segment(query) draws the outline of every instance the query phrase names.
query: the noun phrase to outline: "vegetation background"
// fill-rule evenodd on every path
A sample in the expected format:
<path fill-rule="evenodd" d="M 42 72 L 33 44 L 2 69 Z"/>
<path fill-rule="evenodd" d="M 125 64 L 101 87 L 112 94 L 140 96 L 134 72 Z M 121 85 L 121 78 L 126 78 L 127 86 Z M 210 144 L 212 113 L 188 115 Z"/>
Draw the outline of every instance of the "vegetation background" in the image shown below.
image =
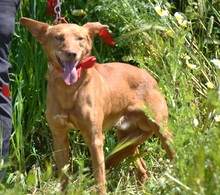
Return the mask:
<path fill-rule="evenodd" d="M 173 163 L 169 161 L 157 138 L 153 137 L 141 146 L 141 155 L 146 161 L 150 177 L 141 190 L 138 186 L 134 172 L 134 159 L 130 158 L 118 165 L 113 171 L 108 173 L 107 180 L 108 194 L 184 194 L 215 195 L 220 194 L 220 101 L 217 91 L 220 81 L 220 73 L 219 62 L 212 59 L 220 59 L 220 7 L 219 0 L 119 0 L 115 1 L 109 0 L 62 0 L 62 14 L 67 20 L 81 25 L 89 21 L 98 21 L 109 26 L 117 45 L 113 47 L 108 47 L 97 37 L 94 42 L 94 52 L 99 62 L 116 61 L 124 61 L 147 70 L 157 79 L 162 92 L 165 96 L 168 104 L 170 117 L 169 126 L 174 135 L 174 141 L 171 146 L 177 155 Z M 54 166 L 52 139 L 45 118 L 45 107 L 46 85 L 45 74 L 48 66 L 46 58 L 40 46 L 25 28 L 19 24 L 19 18 L 23 16 L 52 24 L 56 16 L 46 14 L 47 4 L 46 0 L 23 0 L 17 15 L 15 35 L 11 47 L 10 61 L 12 65 L 11 76 L 11 87 L 13 106 L 13 132 L 11 138 L 10 152 L 7 175 L 1 189 L 0 194 L 59 194 Z M 67 189 L 67 194 L 95 194 L 92 175 L 90 156 L 87 148 L 79 132 L 71 130 L 70 135 L 72 149 L 70 167 L 73 173 L 69 175 L 70 183 Z M 105 148 L 106 156 L 115 146 L 114 130 L 108 133 Z"/>

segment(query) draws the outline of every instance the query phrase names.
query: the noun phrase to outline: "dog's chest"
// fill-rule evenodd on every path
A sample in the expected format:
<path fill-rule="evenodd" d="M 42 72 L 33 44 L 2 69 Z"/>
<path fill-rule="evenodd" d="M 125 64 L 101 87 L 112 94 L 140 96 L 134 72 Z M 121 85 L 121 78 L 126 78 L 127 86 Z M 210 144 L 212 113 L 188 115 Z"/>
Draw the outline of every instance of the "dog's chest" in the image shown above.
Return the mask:
<path fill-rule="evenodd" d="M 60 95 L 62 96 L 58 96 L 58 99 L 57 97 L 60 107 L 62 108 L 60 109 L 66 110 L 70 110 L 74 109 L 74 107 L 75 101 L 73 101 L 73 97 L 70 97 L 65 94 Z"/>
<path fill-rule="evenodd" d="M 74 110 L 75 106 L 76 108 L 77 100 L 77 94 L 74 93 L 70 90 L 65 90 L 67 91 L 61 90 L 56 90 L 55 96 L 57 96 L 53 98 L 56 98 L 61 109 L 62 110 Z"/>
<path fill-rule="evenodd" d="M 72 119 L 71 121 L 72 117 L 71 116 L 64 114 L 58 114 L 53 117 L 54 123 L 56 123 L 60 126 L 64 127 L 66 129 L 78 129 L 76 125 Z"/>

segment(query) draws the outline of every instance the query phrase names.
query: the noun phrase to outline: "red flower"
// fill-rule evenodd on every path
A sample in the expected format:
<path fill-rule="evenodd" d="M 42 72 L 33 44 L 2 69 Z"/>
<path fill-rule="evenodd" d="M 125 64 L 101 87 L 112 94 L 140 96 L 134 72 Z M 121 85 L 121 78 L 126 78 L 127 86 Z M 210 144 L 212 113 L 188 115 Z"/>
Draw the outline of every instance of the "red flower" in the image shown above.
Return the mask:
<path fill-rule="evenodd" d="M 47 7 L 46 14 L 49 15 L 55 15 L 54 8 L 57 4 L 57 0 L 48 0 L 47 3 L 48 9 Z"/>
<path fill-rule="evenodd" d="M 99 31 L 99 35 L 102 40 L 103 40 L 106 45 L 111 46 L 109 45 L 114 46 L 116 44 L 110 33 L 110 32 L 105 29 L 103 29 Z"/>
<path fill-rule="evenodd" d="M 2 93 L 5 97 L 9 98 L 7 97 L 10 97 L 10 91 L 8 86 L 4 84 L 2 86 Z"/>

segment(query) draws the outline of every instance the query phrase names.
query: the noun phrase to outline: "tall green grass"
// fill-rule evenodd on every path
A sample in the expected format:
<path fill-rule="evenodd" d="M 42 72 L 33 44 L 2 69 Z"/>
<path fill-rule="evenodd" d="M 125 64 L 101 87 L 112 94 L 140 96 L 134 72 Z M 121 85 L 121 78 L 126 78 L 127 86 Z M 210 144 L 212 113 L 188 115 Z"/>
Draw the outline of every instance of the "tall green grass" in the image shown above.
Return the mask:
<path fill-rule="evenodd" d="M 153 137 L 141 146 L 141 155 L 146 161 L 150 177 L 141 191 L 137 185 L 134 170 L 134 158 L 129 158 L 117 166 L 112 172 L 107 172 L 109 194 L 220 194 L 220 122 L 215 121 L 215 117 L 220 114 L 220 103 L 218 99 L 217 90 L 219 83 L 220 70 L 210 60 L 220 58 L 219 46 L 220 42 L 220 6 L 217 0 L 193 1 L 189 0 L 183 1 L 124 0 L 112 1 L 108 0 L 96 1 L 66 1 L 62 4 L 62 15 L 66 17 L 68 21 L 83 24 L 88 21 L 99 21 L 109 26 L 118 44 L 114 47 L 107 47 L 96 37 L 93 52 L 97 57 L 99 62 L 128 60 L 129 63 L 147 70 L 158 80 L 161 92 L 166 96 L 169 109 L 169 127 L 174 135 L 174 141 L 171 145 L 176 154 L 174 162 L 169 162 L 157 138 Z M 13 131 L 11 139 L 10 159 L 3 193 L 8 194 L 18 193 L 23 194 L 55 194 L 59 192 L 56 181 L 56 174 L 53 170 L 54 163 L 52 151 L 52 139 L 45 118 L 45 106 L 46 86 L 45 75 L 47 67 L 47 60 L 40 46 L 28 32 L 17 21 L 15 35 L 11 47 L 10 61 L 12 65 L 11 78 L 11 86 L 13 101 Z M 91 164 L 88 150 L 79 132 L 70 131 L 71 144 L 73 149 L 71 154 L 72 158 L 69 169 L 73 172 L 70 176 L 70 183 L 67 194 L 94 194 Z M 46 4 L 44 0 L 36 1 L 23 0 L 17 19 L 22 16 L 52 23 L 55 17 L 45 15 Z M 106 156 L 115 146 L 114 131 L 107 133 L 105 149 Z M 178 11 L 188 23 L 186 27 L 181 27 L 173 14 Z M 72 16 L 73 9 L 83 9 L 88 13 L 84 16 Z M 159 4 L 162 10 L 168 10 L 169 14 L 160 17 L 154 8 Z M 207 82 L 214 84 L 212 88 L 208 87 Z M 186 56 L 190 57 L 187 62 Z"/>

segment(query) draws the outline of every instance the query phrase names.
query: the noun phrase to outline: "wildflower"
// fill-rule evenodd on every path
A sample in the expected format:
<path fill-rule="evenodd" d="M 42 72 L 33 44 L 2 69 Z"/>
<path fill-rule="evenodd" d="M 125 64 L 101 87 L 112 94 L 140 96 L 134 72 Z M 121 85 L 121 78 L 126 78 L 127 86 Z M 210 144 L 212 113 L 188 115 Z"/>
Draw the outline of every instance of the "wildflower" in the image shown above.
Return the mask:
<path fill-rule="evenodd" d="M 164 177 L 162 177 L 158 179 L 158 184 L 160 187 L 164 186 L 166 182 L 166 178 Z"/>
<path fill-rule="evenodd" d="M 220 68 L 220 60 L 216 59 L 212 59 L 211 62 L 215 65 L 216 65 L 219 70 Z"/>
<path fill-rule="evenodd" d="M 149 48 L 151 52 L 155 53 L 157 51 L 155 47 L 152 45 L 150 45 Z"/>
<path fill-rule="evenodd" d="M 47 5 L 46 14 L 49 15 L 55 15 L 54 8 L 57 4 L 57 0 L 49 0 L 47 1 Z"/>
<path fill-rule="evenodd" d="M 181 57 L 182 58 L 185 60 L 189 60 L 190 58 L 191 57 L 186 54 L 182 54 Z"/>
<path fill-rule="evenodd" d="M 186 54 L 182 54 L 181 57 L 182 59 L 186 60 L 186 64 L 188 68 L 193 69 L 195 69 L 197 66 L 196 65 L 189 62 L 190 58 L 191 57 Z"/>
<path fill-rule="evenodd" d="M 166 30 L 164 34 L 168 36 L 173 37 L 174 36 L 174 32 L 170 30 L 167 30 L 167 32 Z"/>
<path fill-rule="evenodd" d="M 134 59 L 130 56 L 123 56 L 122 59 L 124 62 L 128 62 Z"/>
<path fill-rule="evenodd" d="M 216 122 L 220 122 L 220 115 L 216 115 L 214 118 L 214 119 Z"/>
<path fill-rule="evenodd" d="M 178 22 L 181 27 L 187 27 L 188 22 L 186 21 L 188 20 L 182 20 L 178 21 Z"/>
<path fill-rule="evenodd" d="M 183 16 L 177 12 L 176 11 L 174 15 L 175 17 L 178 22 L 183 20 Z"/>
<path fill-rule="evenodd" d="M 199 124 L 198 119 L 194 118 L 193 122 L 195 127 L 199 125 L 197 124 Z"/>
<path fill-rule="evenodd" d="M 213 89 L 214 88 L 214 84 L 212 82 L 208 81 L 206 84 L 206 85 L 209 89 Z"/>
<path fill-rule="evenodd" d="M 196 65 L 189 62 L 188 61 L 187 59 L 186 61 L 187 67 L 191 69 L 195 69 L 196 67 Z"/>
<path fill-rule="evenodd" d="M 99 31 L 99 35 L 102 40 L 103 40 L 106 45 L 110 46 L 110 45 L 114 46 L 116 44 L 114 40 L 111 35 L 112 34 L 105 29 L 103 29 Z"/>
<path fill-rule="evenodd" d="M 174 15 L 178 23 L 181 27 L 186 27 L 188 23 L 188 22 L 186 19 L 185 21 L 183 17 L 180 13 L 176 12 L 175 13 Z"/>
<path fill-rule="evenodd" d="M 165 10 L 161 9 L 161 7 L 157 5 L 155 8 L 155 10 L 159 16 L 163 17 L 164 16 L 168 16 L 169 13 L 168 10 Z"/>
<path fill-rule="evenodd" d="M 84 10 L 80 9 L 75 9 L 77 10 L 73 10 L 72 14 L 75 16 L 83 16 L 87 14 Z"/>

